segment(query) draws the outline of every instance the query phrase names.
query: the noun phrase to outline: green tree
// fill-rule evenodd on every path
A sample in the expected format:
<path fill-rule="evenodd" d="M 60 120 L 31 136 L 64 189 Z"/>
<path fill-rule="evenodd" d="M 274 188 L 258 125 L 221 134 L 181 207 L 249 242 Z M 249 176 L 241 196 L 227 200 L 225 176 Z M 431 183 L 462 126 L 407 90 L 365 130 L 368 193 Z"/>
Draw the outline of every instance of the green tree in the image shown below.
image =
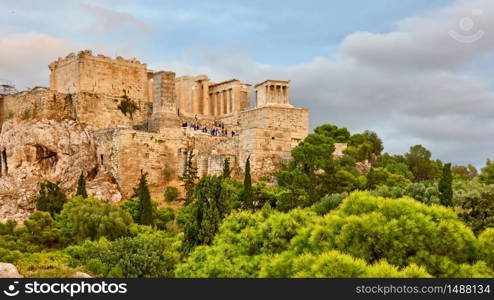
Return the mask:
<path fill-rule="evenodd" d="M 397 186 L 400 187 L 406 187 L 410 182 L 409 180 L 400 175 L 390 173 L 387 169 L 383 168 L 372 168 L 370 172 L 367 175 L 367 189 L 371 190 L 383 185 L 391 187 Z"/>
<path fill-rule="evenodd" d="M 157 229 L 163 230 L 167 229 L 168 223 L 175 219 L 175 215 L 174 210 L 169 207 L 165 207 L 158 209 L 158 202 L 151 200 L 152 213 L 152 217 L 153 221 L 152 225 L 156 226 Z M 140 224 L 141 218 L 141 214 L 140 203 L 139 199 L 134 199 L 123 202 L 120 206 L 123 210 L 129 213 L 134 221 L 135 222 Z"/>
<path fill-rule="evenodd" d="M 105 237 L 111 240 L 124 236 L 130 235 L 134 224 L 131 215 L 117 206 L 114 206 L 104 201 L 98 199 L 90 198 L 73 197 L 65 204 L 62 211 L 55 217 L 56 226 L 60 231 L 63 242 L 67 244 L 74 242 L 81 242 L 86 239 L 95 240 Z"/>
<path fill-rule="evenodd" d="M 194 166 L 193 161 L 194 154 L 193 153 L 193 148 L 189 147 L 186 152 L 186 161 L 184 170 L 182 176 L 178 177 L 183 181 L 183 185 L 185 190 L 185 204 L 189 204 L 189 203 L 193 202 L 195 193 L 196 184 L 198 179 L 199 180 L 197 167 Z"/>
<path fill-rule="evenodd" d="M 86 181 L 83 172 L 81 172 L 81 173 L 78 180 L 77 187 L 76 196 L 80 196 L 84 198 L 87 198 L 88 196 L 86 188 Z"/>
<path fill-rule="evenodd" d="M 132 197 L 136 197 L 139 201 L 139 224 L 146 225 L 153 225 L 153 209 L 147 179 L 147 173 L 143 173 L 141 169 L 141 176 L 138 185 L 134 189 L 134 196 Z"/>
<path fill-rule="evenodd" d="M 200 181 L 197 187 L 196 194 L 196 200 L 192 203 L 182 208 L 178 217 L 178 223 L 182 226 L 184 234 L 183 252 L 187 253 L 198 245 L 211 243 L 223 218 L 230 210 L 230 206 L 229 202 L 230 198 L 228 191 L 224 186 L 223 181 L 220 177 L 206 175 Z"/>
<path fill-rule="evenodd" d="M 472 180 L 478 175 L 478 172 L 475 166 L 474 166 L 470 164 L 467 166 L 460 165 L 452 166 L 451 169 L 452 173 L 454 177 L 458 179 L 471 181 Z"/>
<path fill-rule="evenodd" d="M 431 161 L 431 152 L 421 145 L 415 145 L 410 148 L 409 152 L 405 154 L 405 158 L 409 167 L 411 172 L 413 173 L 415 182 L 425 180 L 433 180 L 439 177 L 440 169 L 441 165 L 440 161 Z"/>
<path fill-rule="evenodd" d="M 487 160 L 487 162 L 486 166 L 482 169 L 482 173 L 480 175 L 480 180 L 482 183 L 489 184 L 494 184 L 494 163 L 493 163 L 489 160 Z"/>
<path fill-rule="evenodd" d="M 233 213 L 225 219 L 211 244 L 197 247 L 193 251 L 177 269 L 177 276 L 196 277 L 308 277 L 355 276 L 396 277 L 397 271 L 408 271 L 399 276 L 408 277 L 422 277 L 437 276 L 441 277 L 470 276 L 481 273 L 485 275 L 491 273 L 479 259 L 479 242 L 471 230 L 462 223 L 451 209 L 441 206 L 428 206 L 409 198 L 391 199 L 373 196 L 367 192 L 354 192 L 344 199 L 338 207 L 327 214 L 320 216 L 306 209 L 293 209 L 286 213 L 267 208 L 254 213 L 243 211 Z M 351 258 L 361 261 L 374 269 L 347 273 L 339 273 L 341 263 Z M 352 257 L 344 258 L 328 253 L 335 250 L 343 252 Z"/>
<path fill-rule="evenodd" d="M 230 158 L 228 157 L 224 159 L 222 175 L 223 176 L 221 177 L 225 179 L 230 178 L 231 173 L 230 164 Z"/>
<path fill-rule="evenodd" d="M 455 202 L 463 208 L 459 215 L 463 220 L 475 233 L 479 233 L 486 229 L 491 227 L 494 228 L 494 186 L 490 185 L 486 186 L 472 184 L 464 190 L 458 191 L 455 192 Z"/>
<path fill-rule="evenodd" d="M 254 200 L 252 188 L 251 170 L 250 165 L 250 156 L 249 156 L 246 161 L 245 166 L 245 172 L 243 185 L 243 189 L 241 195 L 241 202 L 243 207 L 247 209 L 253 209 L 254 207 Z"/>
<path fill-rule="evenodd" d="M 47 212 L 39 211 L 31 214 L 24 222 L 24 228 L 20 232 L 21 239 L 27 242 L 32 243 L 37 245 L 41 245 L 49 248 L 57 245 L 59 237 L 59 232 L 54 226 L 52 216 Z"/>
<path fill-rule="evenodd" d="M 448 163 L 444 165 L 441 179 L 440 179 L 438 187 L 439 188 L 441 204 L 445 206 L 453 206 L 453 201 L 452 203 L 453 195 L 452 180 L 451 163 Z"/>
<path fill-rule="evenodd" d="M 154 232 L 152 233 L 140 234 L 134 237 L 126 237 L 118 239 L 112 242 L 102 239 L 98 241 L 86 241 L 80 245 L 67 247 L 64 251 L 71 259 L 71 264 L 75 266 L 82 266 L 87 270 L 95 275 L 113 278 L 156 278 L 173 277 L 175 266 L 180 260 L 181 235 L 172 235 L 162 232 Z"/>
<path fill-rule="evenodd" d="M 180 192 L 179 191 L 176 187 L 172 186 L 168 186 L 165 191 L 165 194 L 164 194 L 166 202 L 171 202 L 178 201 L 179 199 Z"/>
<path fill-rule="evenodd" d="M 36 208 L 41 211 L 45 211 L 49 212 L 52 217 L 56 214 L 60 212 L 64 204 L 67 200 L 65 193 L 61 190 L 60 185 L 59 187 L 60 182 L 53 183 L 49 181 L 47 181 L 40 184 L 40 189 L 39 194 L 36 200 Z"/>
<path fill-rule="evenodd" d="M 438 204 L 440 203 L 440 193 L 436 184 L 430 182 L 422 181 L 424 182 L 412 183 L 404 187 L 396 186 L 392 187 L 386 186 L 380 186 L 376 189 L 372 191 L 372 195 L 390 198 L 401 198 L 407 196 L 412 198 L 427 205 Z"/>

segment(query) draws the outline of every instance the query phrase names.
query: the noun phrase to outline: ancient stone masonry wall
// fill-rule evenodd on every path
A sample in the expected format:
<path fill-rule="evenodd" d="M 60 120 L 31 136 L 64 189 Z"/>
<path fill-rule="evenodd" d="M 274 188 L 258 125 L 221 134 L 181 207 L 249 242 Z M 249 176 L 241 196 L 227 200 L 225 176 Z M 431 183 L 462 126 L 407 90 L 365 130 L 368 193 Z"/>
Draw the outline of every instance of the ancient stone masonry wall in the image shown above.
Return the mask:
<path fill-rule="evenodd" d="M 64 58 L 60 58 L 56 61 L 49 65 L 51 71 L 50 80 L 50 88 L 63 93 L 71 93 L 86 92 L 102 94 L 114 97 L 121 97 L 126 95 L 132 99 L 140 101 L 149 100 L 148 93 L 148 73 L 146 64 L 141 64 L 137 59 L 123 59 L 121 56 L 114 59 L 101 55 L 93 56 L 90 50 L 82 51 L 77 54 L 70 54 Z"/>
<path fill-rule="evenodd" d="M 71 117 L 72 100 L 70 96 L 65 94 L 43 88 L 35 88 L 31 90 L 4 96 L 2 101 L 0 103 L 0 127 L 3 122 L 9 119 L 17 118 L 26 120 L 32 118 L 56 119 L 59 120 Z"/>
<path fill-rule="evenodd" d="M 152 132 L 159 132 L 168 128 L 176 128 L 180 127 L 176 102 L 175 89 L 175 72 L 166 72 L 162 71 L 154 74 L 153 81 L 153 95 L 152 114 L 149 123 L 149 130 Z"/>
<path fill-rule="evenodd" d="M 138 182 L 141 170 L 147 173 L 150 184 L 150 189 L 153 199 L 162 200 L 164 190 L 167 185 L 174 185 L 178 187 L 182 184 L 177 181 L 177 177 L 182 174 L 186 159 L 185 152 L 191 146 L 194 150 L 194 162 L 202 176 L 208 173 L 209 159 L 215 152 L 215 147 L 228 139 L 226 138 L 212 138 L 208 135 L 180 128 L 163 133 L 152 133 L 120 128 L 112 128 L 95 131 L 95 139 L 98 161 L 102 169 L 110 173 L 116 180 L 121 189 L 122 194 L 125 199 L 129 199 L 133 193 L 133 189 Z M 167 179 L 165 173 L 171 171 L 173 176 Z"/>
<path fill-rule="evenodd" d="M 100 94 L 82 92 L 77 94 L 71 95 L 73 99 L 73 108 L 72 113 L 74 118 L 83 123 L 101 128 L 116 126 L 124 126 L 131 127 L 135 126 L 141 129 L 147 129 L 149 119 L 151 115 L 152 108 L 152 104 L 146 100 L 134 101 L 134 103 L 140 108 L 131 117 L 130 114 L 125 115 L 118 107 L 125 98 L 112 97 Z"/>
<path fill-rule="evenodd" d="M 239 161 L 245 161 L 250 154 L 251 156 L 252 173 L 256 176 L 268 176 L 279 170 L 282 164 L 287 162 L 291 157 L 291 150 L 307 136 L 308 132 L 308 110 L 299 108 L 265 107 L 250 110 L 242 113 L 240 119 L 241 129 L 239 147 Z"/>

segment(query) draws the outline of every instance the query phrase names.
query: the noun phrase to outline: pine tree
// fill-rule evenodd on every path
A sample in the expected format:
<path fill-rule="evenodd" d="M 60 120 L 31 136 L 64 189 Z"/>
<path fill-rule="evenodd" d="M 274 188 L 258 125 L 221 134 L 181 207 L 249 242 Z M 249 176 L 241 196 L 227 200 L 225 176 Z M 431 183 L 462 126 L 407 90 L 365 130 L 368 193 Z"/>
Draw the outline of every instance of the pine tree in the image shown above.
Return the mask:
<path fill-rule="evenodd" d="M 230 158 L 226 157 L 224 161 L 223 168 L 222 178 L 225 179 L 230 178 L 231 171 L 230 166 Z"/>
<path fill-rule="evenodd" d="M 252 182 L 250 171 L 250 156 L 249 156 L 246 161 L 245 167 L 244 186 L 241 196 L 241 201 L 243 206 L 247 209 L 253 209 L 254 207 L 253 201 Z"/>
<path fill-rule="evenodd" d="M 139 202 L 139 223 L 143 225 L 149 225 L 153 224 L 153 210 L 147 179 L 147 173 L 143 173 L 141 169 L 141 175 L 139 183 L 135 189 L 134 187 L 134 196 L 138 198 Z"/>
<path fill-rule="evenodd" d="M 194 198 L 195 189 L 197 180 L 199 179 L 198 175 L 198 171 L 196 167 L 194 167 L 193 163 L 193 159 L 194 155 L 193 152 L 193 148 L 188 148 L 186 154 L 186 163 L 183 174 L 179 178 L 183 181 L 183 185 L 185 190 L 185 204 L 189 204 L 193 202 Z"/>
<path fill-rule="evenodd" d="M 440 179 L 438 188 L 440 193 L 440 200 L 442 205 L 447 206 L 453 206 L 452 199 L 453 197 L 452 180 L 451 163 L 449 163 L 444 165 L 441 179 Z"/>
<path fill-rule="evenodd" d="M 66 201 L 67 203 L 67 198 L 65 194 L 59 186 L 60 182 L 53 183 L 49 181 L 40 184 L 40 189 L 39 194 L 36 200 L 36 206 L 37 210 L 41 211 L 45 211 L 50 213 L 52 217 L 57 213 L 61 211 Z"/>
<path fill-rule="evenodd" d="M 76 196 L 81 196 L 84 198 L 88 198 L 88 194 L 87 194 L 85 177 L 84 176 L 82 171 L 78 180 L 77 187 Z"/>

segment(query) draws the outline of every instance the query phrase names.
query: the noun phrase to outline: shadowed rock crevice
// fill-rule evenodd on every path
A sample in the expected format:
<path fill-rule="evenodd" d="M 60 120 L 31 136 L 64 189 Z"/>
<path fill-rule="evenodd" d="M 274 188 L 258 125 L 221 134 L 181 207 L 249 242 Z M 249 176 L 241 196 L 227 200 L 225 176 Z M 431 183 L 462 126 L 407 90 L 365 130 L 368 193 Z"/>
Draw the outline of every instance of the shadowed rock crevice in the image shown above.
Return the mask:
<path fill-rule="evenodd" d="M 48 173 L 51 171 L 55 169 L 58 161 L 58 157 L 57 153 L 51 150 L 44 146 L 40 145 L 35 145 L 36 153 L 36 161 L 39 165 L 42 171 L 46 172 L 44 173 Z"/>

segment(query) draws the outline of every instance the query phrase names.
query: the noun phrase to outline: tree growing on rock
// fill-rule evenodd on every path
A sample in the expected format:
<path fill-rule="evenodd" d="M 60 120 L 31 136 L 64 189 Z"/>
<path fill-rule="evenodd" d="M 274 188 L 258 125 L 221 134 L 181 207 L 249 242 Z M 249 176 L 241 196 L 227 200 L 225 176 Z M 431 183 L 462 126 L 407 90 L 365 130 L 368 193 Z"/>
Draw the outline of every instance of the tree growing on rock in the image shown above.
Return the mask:
<path fill-rule="evenodd" d="M 199 180 L 197 167 L 194 166 L 193 161 L 194 154 L 193 153 L 193 148 L 189 147 L 186 152 L 186 161 L 184 170 L 182 176 L 178 177 L 183 181 L 183 185 L 185 190 L 185 204 L 189 204 L 193 202 L 194 198 L 195 189 L 198 178 Z"/>
<path fill-rule="evenodd" d="M 230 178 L 231 173 L 230 162 L 230 158 L 228 157 L 224 159 L 223 167 L 222 178 L 225 179 Z"/>
<path fill-rule="evenodd" d="M 62 210 L 63 206 L 67 201 L 67 198 L 65 194 L 59 186 L 60 182 L 53 183 L 49 181 L 47 181 L 40 184 L 40 189 L 39 194 L 36 200 L 36 206 L 37 210 L 49 212 L 52 217 L 53 217 Z"/>
<path fill-rule="evenodd" d="M 81 173 L 78 180 L 77 187 L 76 196 L 80 196 L 84 198 L 87 198 L 88 196 L 86 188 L 86 183 L 85 178 L 83 172 L 81 172 Z"/>

